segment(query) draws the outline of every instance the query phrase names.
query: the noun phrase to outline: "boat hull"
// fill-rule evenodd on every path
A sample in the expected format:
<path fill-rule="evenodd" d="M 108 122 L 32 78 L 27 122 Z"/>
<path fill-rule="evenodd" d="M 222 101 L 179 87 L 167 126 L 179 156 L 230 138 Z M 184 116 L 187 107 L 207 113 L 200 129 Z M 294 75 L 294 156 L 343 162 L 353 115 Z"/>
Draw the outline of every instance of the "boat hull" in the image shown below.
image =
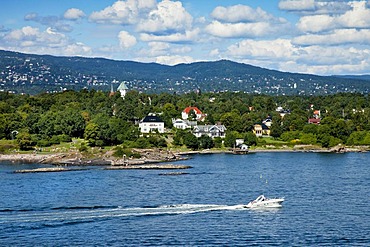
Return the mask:
<path fill-rule="evenodd" d="M 282 202 L 283 204 L 284 200 L 283 198 L 277 198 L 275 199 L 269 199 L 262 201 L 253 201 L 249 203 L 244 207 L 248 208 L 278 208 L 282 207 Z"/>

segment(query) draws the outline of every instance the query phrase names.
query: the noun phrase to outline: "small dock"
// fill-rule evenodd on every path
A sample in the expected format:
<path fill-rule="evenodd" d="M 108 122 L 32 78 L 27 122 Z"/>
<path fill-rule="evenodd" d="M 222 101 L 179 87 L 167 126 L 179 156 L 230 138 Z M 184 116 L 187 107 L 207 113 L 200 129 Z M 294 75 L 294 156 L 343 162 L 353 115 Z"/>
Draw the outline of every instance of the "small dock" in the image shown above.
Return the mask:
<path fill-rule="evenodd" d="M 229 151 L 233 154 L 240 155 L 244 155 L 249 153 L 249 150 L 247 149 L 233 148 L 234 149 L 229 149 Z"/>

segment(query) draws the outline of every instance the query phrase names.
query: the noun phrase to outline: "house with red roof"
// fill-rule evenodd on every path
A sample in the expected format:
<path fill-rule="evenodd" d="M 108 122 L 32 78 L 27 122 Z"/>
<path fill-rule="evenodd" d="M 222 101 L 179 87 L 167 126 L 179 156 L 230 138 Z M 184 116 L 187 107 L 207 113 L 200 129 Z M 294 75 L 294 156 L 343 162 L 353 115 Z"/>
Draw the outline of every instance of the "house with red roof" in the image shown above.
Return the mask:
<path fill-rule="evenodd" d="M 190 119 L 193 120 L 200 121 L 204 121 L 207 115 L 203 113 L 197 107 L 193 107 L 189 106 L 190 107 L 186 107 L 182 112 L 182 119 L 187 120 L 189 119 L 189 115 L 190 117 L 193 113 L 195 115 L 195 119 Z"/>

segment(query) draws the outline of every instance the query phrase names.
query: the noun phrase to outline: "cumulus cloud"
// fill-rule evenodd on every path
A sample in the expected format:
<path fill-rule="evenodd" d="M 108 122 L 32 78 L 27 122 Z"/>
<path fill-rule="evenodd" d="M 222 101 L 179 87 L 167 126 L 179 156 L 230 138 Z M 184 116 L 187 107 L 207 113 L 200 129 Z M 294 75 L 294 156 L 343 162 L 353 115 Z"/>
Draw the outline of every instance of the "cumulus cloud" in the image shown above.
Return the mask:
<path fill-rule="evenodd" d="M 307 16 L 301 17 L 297 24 L 298 29 L 304 32 L 319 32 L 333 29 L 337 26 L 335 18 L 327 15 L 315 15 L 313 16 Z"/>
<path fill-rule="evenodd" d="M 194 62 L 194 60 L 193 58 L 189 56 L 184 56 L 175 55 L 171 56 L 159 56 L 156 58 L 156 62 L 162 64 L 170 65 L 174 65 L 186 63 L 190 63 Z"/>
<path fill-rule="evenodd" d="M 233 5 L 235 6 L 225 7 L 220 6 L 215 8 L 211 14 L 211 15 L 214 19 L 219 21 L 232 23 L 243 22 L 255 22 L 264 21 L 268 20 L 273 19 L 273 16 L 269 14 L 260 8 L 254 9 L 248 6 L 244 5 Z"/>
<path fill-rule="evenodd" d="M 176 32 L 180 32 L 188 30 L 192 27 L 193 18 L 186 10 L 179 1 L 172 1 L 164 0 L 157 5 L 157 9 L 152 10 L 149 14 L 147 19 L 142 20 L 138 25 L 138 30 L 142 32 L 150 33 L 155 34 L 166 34 Z"/>
<path fill-rule="evenodd" d="M 279 70 L 304 73 L 321 74 L 321 75 L 330 74 L 357 73 L 366 73 L 370 68 L 370 49 L 357 48 L 349 45 L 345 46 L 328 46 L 330 47 L 316 45 L 301 47 L 296 45 L 287 39 L 265 40 L 254 40 L 248 39 L 237 43 L 228 47 L 227 51 L 223 54 L 216 54 L 218 55 L 225 56 L 234 60 L 245 62 L 264 67 L 274 68 Z"/>
<path fill-rule="evenodd" d="M 206 32 L 216 37 L 223 38 L 257 37 L 279 35 L 286 33 L 290 25 L 284 18 L 277 18 L 269 14 L 260 8 L 254 9 L 245 5 L 234 5 L 236 6 L 224 7 L 216 7 L 210 15 L 215 19 L 204 28 Z"/>
<path fill-rule="evenodd" d="M 68 24 L 63 22 L 60 17 L 56 16 L 41 16 L 36 13 L 28 13 L 24 18 L 25 21 L 32 21 L 48 27 L 51 27 L 57 31 L 62 32 L 71 32 L 73 28 Z"/>
<path fill-rule="evenodd" d="M 298 45 L 302 45 L 306 46 L 311 45 L 333 45 L 348 44 L 350 43 L 355 44 L 359 44 L 370 45 L 370 30 L 366 29 L 362 30 L 350 29 L 339 29 L 327 34 L 320 34 L 322 35 L 314 34 L 309 34 L 300 36 L 293 38 L 293 43 Z"/>
<path fill-rule="evenodd" d="M 49 28 L 43 31 L 38 28 L 35 28 L 30 26 L 26 26 L 19 29 L 13 30 L 5 34 L 0 42 L 1 48 L 8 50 L 13 50 L 23 52 L 27 52 L 39 54 L 69 55 L 88 55 L 92 52 L 91 48 L 87 46 L 82 43 L 77 43 L 73 42 L 64 34 L 56 32 Z"/>
<path fill-rule="evenodd" d="M 149 42 L 148 47 L 139 51 L 139 55 L 143 58 L 145 57 L 147 59 L 142 59 L 140 60 L 151 61 L 156 61 L 165 64 L 171 65 L 181 63 L 188 62 L 194 60 L 189 56 L 184 56 L 180 54 L 189 54 L 192 50 L 192 48 L 188 46 L 179 45 L 163 42 Z"/>
<path fill-rule="evenodd" d="M 228 47 L 228 52 L 227 50 L 228 55 L 235 57 L 253 57 L 263 59 L 277 59 L 288 60 L 295 56 L 299 54 L 299 49 L 292 44 L 290 40 L 286 39 L 266 40 L 254 40 L 248 39 L 237 43 Z"/>
<path fill-rule="evenodd" d="M 337 20 L 338 24 L 344 27 L 363 28 L 370 28 L 370 9 L 367 8 L 365 0 L 360 2 L 351 2 L 350 5 L 351 5 L 353 9 L 349 11 L 338 17 L 337 16 Z"/>
<path fill-rule="evenodd" d="M 315 33 L 324 32 L 336 29 L 347 28 L 370 28 L 370 9 L 366 7 L 366 2 L 362 1 L 358 2 L 352 2 L 348 4 L 353 8 L 340 15 L 310 15 L 301 17 L 297 24 L 298 29 L 304 32 Z"/>
<path fill-rule="evenodd" d="M 132 35 L 125 31 L 120 31 L 118 35 L 119 40 L 121 48 L 126 49 L 136 45 L 137 43 L 137 42 L 136 38 Z"/>
<path fill-rule="evenodd" d="M 279 2 L 279 7 L 280 9 L 290 11 L 315 10 L 315 0 L 284 0 Z"/>
<path fill-rule="evenodd" d="M 155 41 L 158 42 L 162 42 L 181 43 L 190 43 L 196 40 L 199 34 L 200 30 L 201 29 L 196 29 L 192 30 L 186 31 L 183 33 L 175 33 L 167 35 L 158 35 L 143 33 L 139 36 L 142 41 L 149 42 Z"/>
<path fill-rule="evenodd" d="M 76 43 L 67 45 L 64 49 L 65 50 L 64 55 L 73 56 L 82 56 L 91 55 L 92 53 L 92 49 L 84 44 L 80 42 L 78 42 Z"/>
<path fill-rule="evenodd" d="M 267 36 L 267 35 L 277 31 L 267 22 L 249 23 L 222 23 L 218 21 L 214 21 L 208 25 L 205 29 L 208 33 L 214 36 L 224 38 L 247 37 L 258 37 Z"/>
<path fill-rule="evenodd" d="M 94 12 L 90 15 L 89 20 L 93 22 L 104 24 L 110 23 L 111 24 L 120 24 L 125 25 L 130 24 L 134 24 L 138 22 L 141 15 L 146 13 L 152 9 L 156 7 L 156 0 L 128 0 L 124 1 L 118 1 L 102 10 Z"/>
<path fill-rule="evenodd" d="M 304 15 L 319 14 L 340 14 L 345 12 L 351 8 L 348 4 L 348 1 L 340 0 L 339 1 L 335 0 L 281 0 L 279 3 L 279 8 L 282 10 L 293 12 Z"/>
<path fill-rule="evenodd" d="M 3 39 L 14 46 L 18 46 L 22 47 L 27 46 L 60 46 L 65 45 L 66 41 L 66 35 L 52 31 L 49 27 L 46 31 L 41 32 L 38 28 L 34 28 L 30 26 L 27 26 L 20 29 L 14 30 L 9 33 Z"/>
<path fill-rule="evenodd" d="M 81 10 L 76 8 L 71 8 L 67 10 L 64 14 L 64 18 L 70 20 L 77 20 L 81 18 L 85 17 L 85 13 Z"/>

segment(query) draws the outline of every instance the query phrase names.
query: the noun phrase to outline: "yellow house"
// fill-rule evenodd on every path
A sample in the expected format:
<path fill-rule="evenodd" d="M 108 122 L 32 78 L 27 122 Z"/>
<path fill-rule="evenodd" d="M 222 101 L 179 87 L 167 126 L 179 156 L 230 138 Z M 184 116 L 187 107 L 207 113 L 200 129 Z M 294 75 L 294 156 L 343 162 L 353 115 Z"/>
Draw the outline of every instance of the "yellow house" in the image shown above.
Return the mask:
<path fill-rule="evenodd" d="M 263 124 L 255 124 L 254 126 L 253 133 L 258 137 L 266 136 L 270 136 L 270 129 L 267 125 Z"/>

